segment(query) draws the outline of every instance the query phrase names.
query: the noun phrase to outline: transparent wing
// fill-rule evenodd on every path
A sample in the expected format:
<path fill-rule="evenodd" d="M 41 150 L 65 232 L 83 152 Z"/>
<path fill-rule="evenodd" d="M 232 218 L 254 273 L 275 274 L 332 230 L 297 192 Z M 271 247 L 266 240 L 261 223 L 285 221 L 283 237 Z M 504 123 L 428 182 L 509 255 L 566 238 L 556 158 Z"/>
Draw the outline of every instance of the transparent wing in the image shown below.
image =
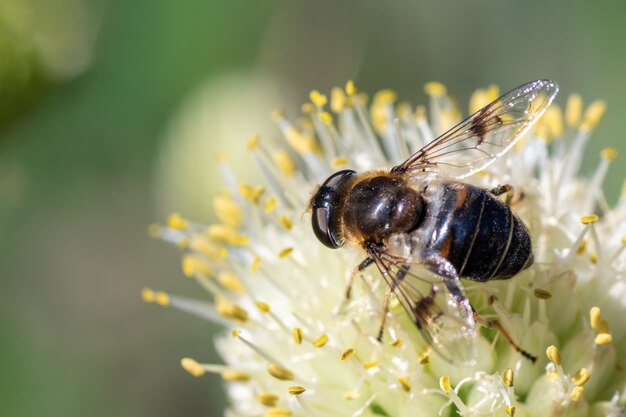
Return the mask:
<path fill-rule="evenodd" d="M 459 366 L 475 366 L 477 353 L 476 345 L 477 331 L 473 311 L 468 299 L 464 295 L 461 284 L 458 280 L 438 278 L 427 278 L 419 276 L 412 271 L 412 265 L 406 260 L 380 253 L 372 256 L 379 270 L 426 341 L 439 354 L 448 361 Z"/>
<path fill-rule="evenodd" d="M 510 149 L 531 127 L 543 114 L 558 92 L 557 84 L 549 80 L 536 80 L 520 86 L 510 91 L 470 116 L 462 122 L 426 145 L 401 164 L 393 168 L 392 171 L 408 174 L 442 168 L 447 175 L 457 178 L 465 178 L 485 168 Z"/>

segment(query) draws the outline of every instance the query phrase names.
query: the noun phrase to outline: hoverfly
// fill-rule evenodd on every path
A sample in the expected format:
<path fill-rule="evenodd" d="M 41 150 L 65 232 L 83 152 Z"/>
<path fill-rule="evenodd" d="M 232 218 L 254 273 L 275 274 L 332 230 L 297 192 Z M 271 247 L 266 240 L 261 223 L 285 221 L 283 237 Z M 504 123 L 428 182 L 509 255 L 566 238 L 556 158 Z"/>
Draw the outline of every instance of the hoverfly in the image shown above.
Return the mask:
<path fill-rule="evenodd" d="M 488 322 L 477 315 L 464 293 L 460 278 L 479 282 L 508 279 L 533 264 L 533 253 L 529 232 L 524 224 L 498 196 L 511 190 L 512 186 L 502 185 L 488 190 L 460 181 L 488 166 L 505 153 L 525 134 L 542 115 L 558 92 L 558 85 L 549 80 L 536 80 L 515 88 L 481 109 L 420 149 L 403 162 L 389 170 L 384 169 L 360 173 L 350 170 L 342 170 L 329 176 L 311 197 L 312 227 L 317 238 L 330 249 L 348 245 L 364 251 L 367 257 L 354 269 L 346 294 L 348 298 L 353 277 L 374 263 L 388 285 L 384 300 L 384 313 L 378 337 L 382 338 L 390 298 L 394 293 L 426 341 L 443 357 L 450 362 L 466 366 L 474 365 L 476 357 L 477 324 L 496 326 L 516 350 L 533 362 L 536 358 L 518 346 L 497 321 Z"/>

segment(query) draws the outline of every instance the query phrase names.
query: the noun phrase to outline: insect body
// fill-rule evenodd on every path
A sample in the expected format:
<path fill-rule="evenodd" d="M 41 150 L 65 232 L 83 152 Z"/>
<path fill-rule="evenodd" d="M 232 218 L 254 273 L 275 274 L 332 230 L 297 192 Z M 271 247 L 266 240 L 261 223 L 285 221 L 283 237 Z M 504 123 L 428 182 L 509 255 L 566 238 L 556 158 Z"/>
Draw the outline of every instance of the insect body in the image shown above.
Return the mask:
<path fill-rule="evenodd" d="M 525 225 L 498 196 L 512 188 L 506 185 L 487 190 L 462 182 L 463 178 L 485 168 L 511 148 L 545 111 L 558 91 L 556 84 L 547 80 L 537 80 L 518 87 L 488 105 L 416 152 L 401 164 L 391 169 L 360 173 L 350 170 L 337 171 L 321 185 L 311 200 L 313 230 L 320 241 L 330 248 L 339 248 L 345 244 L 362 249 L 368 255 L 356 270 L 360 271 L 374 263 L 389 286 L 384 300 L 385 314 L 390 296 L 395 293 L 426 340 L 444 357 L 452 362 L 467 365 L 475 363 L 476 320 L 480 320 L 465 296 L 460 281 L 460 277 L 482 282 L 497 279 L 507 279 L 533 264 L 531 240 Z M 496 326 L 519 352 L 531 359 L 535 358 L 517 346 L 499 324 L 485 322 Z"/>

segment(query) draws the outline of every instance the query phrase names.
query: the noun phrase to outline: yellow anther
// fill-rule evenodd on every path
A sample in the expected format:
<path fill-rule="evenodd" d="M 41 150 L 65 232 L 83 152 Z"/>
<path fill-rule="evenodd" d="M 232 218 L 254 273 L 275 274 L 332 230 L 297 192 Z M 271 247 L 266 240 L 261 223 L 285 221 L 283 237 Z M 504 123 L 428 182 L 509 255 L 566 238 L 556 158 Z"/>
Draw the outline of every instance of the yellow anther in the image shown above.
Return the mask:
<path fill-rule="evenodd" d="M 602 118 L 606 110 L 606 102 L 598 100 L 591 103 L 587 108 L 584 114 L 580 129 L 584 131 L 589 131 L 594 129 L 598 125 Z"/>
<path fill-rule="evenodd" d="M 425 93 L 431 96 L 443 96 L 447 93 L 447 89 L 446 88 L 442 83 L 433 81 L 434 82 L 429 82 L 424 85 L 424 89 Z"/>
<path fill-rule="evenodd" d="M 621 242 L 622 245 L 626 245 L 626 235 L 622 237 Z"/>
<path fill-rule="evenodd" d="M 590 254 L 589 259 L 592 264 L 596 264 L 597 262 L 598 257 L 597 253 L 594 252 Z"/>
<path fill-rule="evenodd" d="M 280 150 L 276 150 L 273 154 L 274 162 L 278 168 L 281 172 L 283 174 L 290 177 L 295 173 L 296 169 L 295 163 L 287 151 L 282 149 Z"/>
<path fill-rule="evenodd" d="M 302 104 L 301 109 L 301 113 L 307 115 L 312 114 L 316 111 L 316 107 L 311 103 L 306 102 Z"/>
<path fill-rule="evenodd" d="M 587 244 L 586 240 L 583 240 L 577 250 L 577 254 L 579 254 L 579 255 L 585 252 L 587 245 Z"/>
<path fill-rule="evenodd" d="M 259 145 L 260 141 L 260 136 L 257 134 L 253 134 L 248 141 L 247 145 L 247 149 L 250 151 L 252 151 L 256 149 Z"/>
<path fill-rule="evenodd" d="M 546 300 L 551 298 L 552 296 L 552 294 L 547 290 L 539 288 L 535 288 L 533 291 L 534 296 L 539 299 Z"/>
<path fill-rule="evenodd" d="M 292 335 L 293 339 L 296 344 L 301 344 L 303 339 L 302 334 L 302 329 L 297 327 L 292 329 Z"/>
<path fill-rule="evenodd" d="M 426 118 L 427 110 L 426 112 L 426 107 L 422 105 L 420 105 L 416 107 L 415 113 L 415 117 L 417 120 L 424 119 Z"/>
<path fill-rule="evenodd" d="M 260 266 L 262 258 L 258 256 L 256 256 L 253 260 L 251 264 L 251 271 L 255 274 L 258 270 Z"/>
<path fill-rule="evenodd" d="M 211 239 L 220 242 L 228 243 L 228 244 L 236 246 L 244 246 L 249 243 L 249 239 L 247 236 L 239 234 L 236 231 L 233 227 L 225 224 L 215 224 L 210 226 L 207 230 L 207 236 Z"/>
<path fill-rule="evenodd" d="M 509 387 L 512 387 L 514 383 L 514 373 L 512 369 L 510 368 L 506 368 L 504 372 L 502 377 L 503 381 L 504 384 Z"/>
<path fill-rule="evenodd" d="M 556 346 L 554 345 L 550 345 L 546 350 L 546 355 L 548 359 L 555 363 L 557 365 L 561 365 L 561 356 L 560 352 Z"/>
<path fill-rule="evenodd" d="M 451 389 L 451 384 L 450 379 L 448 375 L 443 375 L 439 380 L 439 385 L 441 390 L 447 394 L 450 393 Z"/>
<path fill-rule="evenodd" d="M 348 401 L 354 400 L 360 397 L 363 394 L 358 389 L 354 389 L 345 393 L 343 397 L 346 400 L 350 400 Z"/>
<path fill-rule="evenodd" d="M 559 375 L 557 372 L 551 371 L 549 373 L 548 371 L 546 375 L 549 380 L 554 381 L 558 381 L 559 379 Z"/>
<path fill-rule="evenodd" d="M 412 112 L 412 108 L 410 103 L 403 101 L 396 106 L 396 113 L 400 119 L 405 119 L 410 117 Z"/>
<path fill-rule="evenodd" d="M 582 368 L 576 372 L 572 377 L 572 381 L 575 385 L 580 386 L 584 385 L 589 379 L 590 377 L 590 371 L 585 368 Z"/>
<path fill-rule="evenodd" d="M 148 235 L 153 238 L 158 238 L 161 234 L 162 228 L 159 224 L 153 223 L 148 226 Z"/>
<path fill-rule="evenodd" d="M 186 254 L 182 259 L 182 270 L 184 275 L 188 277 L 196 276 L 212 276 L 214 272 L 206 262 L 201 258 L 196 255 L 192 254 Z"/>
<path fill-rule="evenodd" d="M 331 125 L 333 122 L 333 118 L 331 114 L 327 112 L 320 112 L 318 116 L 321 121 L 326 125 Z"/>
<path fill-rule="evenodd" d="M 294 374 L 290 371 L 277 364 L 273 363 L 269 363 L 267 366 L 267 370 L 269 374 L 276 378 L 280 380 L 294 380 Z"/>
<path fill-rule="evenodd" d="M 290 218 L 284 215 L 280 215 L 282 216 L 279 216 L 279 223 L 287 230 L 291 230 L 293 226 L 293 224 Z"/>
<path fill-rule="evenodd" d="M 607 345 L 611 343 L 612 343 L 612 335 L 609 333 L 598 333 L 594 340 L 597 345 Z"/>
<path fill-rule="evenodd" d="M 225 371 L 221 373 L 221 376 L 224 381 L 245 382 L 249 381 L 251 378 L 249 374 L 243 372 L 233 371 Z"/>
<path fill-rule="evenodd" d="M 263 313 L 269 313 L 271 310 L 270 305 L 264 302 L 260 301 L 256 301 L 255 304 L 258 310 Z"/>
<path fill-rule="evenodd" d="M 371 361 L 370 361 L 363 363 L 364 368 L 369 370 L 379 366 L 379 361 L 375 360 Z"/>
<path fill-rule="evenodd" d="M 344 361 L 355 355 L 355 349 L 351 348 L 350 348 L 341 353 L 341 360 L 345 360 Z"/>
<path fill-rule="evenodd" d="M 220 195 L 213 200 L 213 208 L 218 219 L 225 224 L 236 228 L 240 226 L 242 219 L 242 208 L 228 195 Z"/>
<path fill-rule="evenodd" d="M 599 219 L 598 215 L 592 214 L 590 215 L 586 215 L 581 217 L 581 223 L 586 225 L 587 224 L 591 224 L 597 222 Z"/>
<path fill-rule="evenodd" d="M 601 314 L 601 310 L 599 307 L 595 306 L 590 309 L 589 313 L 590 319 L 590 323 L 592 328 L 597 330 L 599 327 L 602 320 Z"/>
<path fill-rule="evenodd" d="M 403 343 L 401 339 L 396 339 L 390 343 L 391 346 L 396 347 L 401 347 Z"/>
<path fill-rule="evenodd" d="M 257 400 L 262 404 L 268 407 L 274 407 L 280 398 L 276 395 L 268 392 L 262 392 L 258 394 L 257 395 Z"/>
<path fill-rule="evenodd" d="M 222 253 L 221 253 L 223 249 L 216 245 L 204 236 L 195 236 L 189 243 L 191 249 L 195 251 L 199 252 L 204 255 L 211 260 L 215 260 L 223 257 Z"/>
<path fill-rule="evenodd" d="M 310 94 L 310 99 L 313 104 L 319 108 L 323 107 L 327 103 L 327 99 L 325 95 L 321 94 L 318 90 L 312 90 Z"/>
<path fill-rule="evenodd" d="M 605 148 L 601 151 L 600 155 L 601 159 L 612 160 L 616 159 L 618 155 L 618 151 L 614 148 L 608 147 L 609 148 Z"/>
<path fill-rule="evenodd" d="M 263 414 L 263 417 L 291 417 L 293 414 L 291 410 L 283 408 L 272 408 L 268 410 Z"/>
<path fill-rule="evenodd" d="M 285 138 L 291 147 L 299 153 L 303 154 L 315 152 L 317 149 L 317 144 L 314 137 L 303 133 L 298 130 L 294 127 L 289 127 L 284 131 Z"/>
<path fill-rule="evenodd" d="M 190 374 L 195 377 L 199 377 L 203 376 L 206 372 L 202 365 L 193 359 L 186 357 L 181 360 L 181 366 Z"/>
<path fill-rule="evenodd" d="M 399 376 L 398 379 L 398 381 L 405 392 L 410 392 L 411 390 L 412 385 L 411 382 L 407 377 L 403 376 Z"/>
<path fill-rule="evenodd" d="M 568 97 L 566 108 L 565 117 L 567 125 L 571 127 L 576 127 L 580 123 L 580 119 L 582 114 L 583 104 L 581 96 L 577 94 L 573 94 Z"/>
<path fill-rule="evenodd" d="M 188 226 L 188 221 L 182 217 L 179 213 L 174 212 L 169 215 L 167 219 L 167 224 L 169 228 L 177 230 L 182 230 L 187 228 Z"/>
<path fill-rule="evenodd" d="M 430 352 L 428 351 L 426 352 L 420 353 L 418 356 L 418 362 L 420 365 L 424 365 L 430 362 Z"/>
<path fill-rule="evenodd" d="M 584 387 L 582 386 L 577 386 L 573 388 L 570 394 L 571 399 L 574 401 L 579 401 L 582 397 L 584 393 Z"/>
<path fill-rule="evenodd" d="M 170 298 L 168 294 L 164 292 L 160 291 L 155 293 L 155 299 L 156 303 L 162 306 L 168 306 L 170 302 Z"/>
<path fill-rule="evenodd" d="M 292 253 L 294 249 L 291 247 L 285 247 L 287 248 L 283 248 L 278 254 L 279 258 L 283 259 L 287 257 Z"/>
<path fill-rule="evenodd" d="M 331 90 L 330 106 L 332 111 L 336 113 L 340 113 L 347 105 L 347 99 L 343 90 L 337 87 L 336 87 Z"/>
<path fill-rule="evenodd" d="M 245 288 L 241 282 L 235 274 L 229 271 L 223 271 L 218 275 L 217 279 L 220 284 L 225 288 L 235 293 L 240 294 L 245 294 L 246 292 Z"/>
<path fill-rule="evenodd" d="M 234 329 L 236 330 L 232 330 L 231 335 L 236 338 L 238 338 L 241 334 L 241 332 L 242 331 Z"/>
<path fill-rule="evenodd" d="M 350 80 L 346 82 L 345 88 L 346 94 L 349 96 L 353 96 L 355 93 L 356 95 L 356 87 L 354 82 L 352 81 L 354 80 Z"/>
<path fill-rule="evenodd" d="M 470 114 L 475 112 L 497 99 L 499 95 L 499 88 L 495 85 L 491 85 L 485 89 L 477 89 L 472 95 L 470 99 L 470 103 L 469 107 L 470 111 Z"/>
<path fill-rule="evenodd" d="M 562 136 L 564 131 L 563 120 L 562 112 L 560 107 L 556 105 L 551 105 L 545 112 L 541 120 L 543 124 L 547 129 L 549 138 L 558 138 Z"/>
<path fill-rule="evenodd" d="M 221 296 L 216 296 L 216 311 L 223 317 L 235 320 L 242 322 L 246 322 L 248 319 L 248 314 L 246 310 Z"/>
<path fill-rule="evenodd" d="M 301 394 L 306 391 L 304 387 L 300 386 L 290 386 L 288 389 L 288 393 L 291 395 L 297 395 Z"/>
<path fill-rule="evenodd" d="M 509 417 L 514 417 L 515 413 L 516 410 L 514 406 L 506 405 L 504 408 L 505 411 Z"/>
<path fill-rule="evenodd" d="M 182 237 L 175 242 L 176 246 L 180 249 L 185 249 L 187 248 L 189 243 L 189 239 L 186 237 Z"/>
<path fill-rule="evenodd" d="M 155 294 L 153 290 L 149 288 L 143 288 L 141 292 L 141 296 L 144 302 L 149 303 L 151 303 L 155 301 Z"/>
<path fill-rule="evenodd" d="M 384 89 L 379 91 L 374 95 L 373 100 L 374 103 L 383 104 L 390 104 L 395 102 L 397 98 L 397 94 L 395 91 L 388 89 Z"/>
<path fill-rule="evenodd" d="M 264 207 L 264 210 L 266 214 L 271 214 L 277 205 L 278 201 L 275 197 L 271 197 L 266 200 Z"/>
<path fill-rule="evenodd" d="M 335 158 L 331 161 L 331 166 L 334 168 L 338 168 L 344 166 L 348 163 L 348 158 L 340 156 Z"/>
<path fill-rule="evenodd" d="M 323 347 L 328 342 L 329 338 L 327 334 L 323 334 L 317 338 L 313 341 L 313 345 L 318 348 Z"/>

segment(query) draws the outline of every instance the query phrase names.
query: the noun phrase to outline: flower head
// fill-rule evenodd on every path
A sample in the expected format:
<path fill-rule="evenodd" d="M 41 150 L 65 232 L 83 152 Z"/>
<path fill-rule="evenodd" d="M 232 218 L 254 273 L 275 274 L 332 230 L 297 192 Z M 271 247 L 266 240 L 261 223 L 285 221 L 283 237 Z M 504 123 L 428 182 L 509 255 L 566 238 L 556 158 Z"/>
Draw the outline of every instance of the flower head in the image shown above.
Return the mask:
<path fill-rule="evenodd" d="M 594 172 L 588 179 L 578 175 L 586 143 L 605 110 L 602 102 L 591 103 L 585 110 L 579 96 L 570 96 L 564 110 L 555 104 L 513 150 L 467 181 L 488 189 L 506 183 L 514 185 L 513 209 L 530 228 L 536 264 L 510 280 L 484 283 L 463 282 L 470 301 L 481 316 L 496 318 L 519 345 L 541 357 L 535 365 L 514 350 L 499 333 L 487 330 L 479 335 L 477 364 L 466 369 L 454 366 L 432 351 L 396 300 L 392 300 L 383 342 L 376 340 L 386 286 L 378 274 L 370 270 L 357 279 L 349 303 L 344 298 L 346 283 L 361 258 L 350 250 L 329 251 L 316 240 L 305 213 L 312 189 L 332 172 L 346 167 L 359 171 L 395 165 L 460 120 L 461 113 L 440 83 L 428 83 L 425 89 L 430 98 L 429 108 L 396 102 L 396 93 L 386 90 L 376 93 L 367 106 L 368 98 L 350 82 L 343 89 L 335 88 L 328 97 L 314 90 L 302 109 L 303 117 L 293 121 L 279 110 L 273 116 L 284 139 L 272 145 L 254 135 L 247 144 L 260 172 L 258 184 L 239 183 L 222 156 L 216 161 L 226 189 L 213 203 L 219 223 L 207 226 L 196 224 L 174 213 L 164 226 L 150 226 L 151 234 L 183 248 L 183 275 L 192 277 L 209 293 L 208 300 L 193 300 L 145 289 L 144 300 L 172 306 L 223 325 L 226 331 L 215 340 L 224 365 L 204 364 L 185 357 L 181 365 L 194 376 L 218 372 L 226 382 L 231 403 L 228 416 L 429 416 L 455 409 L 463 416 L 488 415 L 623 415 L 625 402 L 623 368 L 626 349 L 626 327 L 619 324 L 626 310 L 625 242 L 626 228 L 626 194 L 611 208 L 600 189 L 615 151 L 605 148 Z M 498 89 L 493 86 L 475 92 L 469 103 L 472 113 L 498 97 Z"/>

